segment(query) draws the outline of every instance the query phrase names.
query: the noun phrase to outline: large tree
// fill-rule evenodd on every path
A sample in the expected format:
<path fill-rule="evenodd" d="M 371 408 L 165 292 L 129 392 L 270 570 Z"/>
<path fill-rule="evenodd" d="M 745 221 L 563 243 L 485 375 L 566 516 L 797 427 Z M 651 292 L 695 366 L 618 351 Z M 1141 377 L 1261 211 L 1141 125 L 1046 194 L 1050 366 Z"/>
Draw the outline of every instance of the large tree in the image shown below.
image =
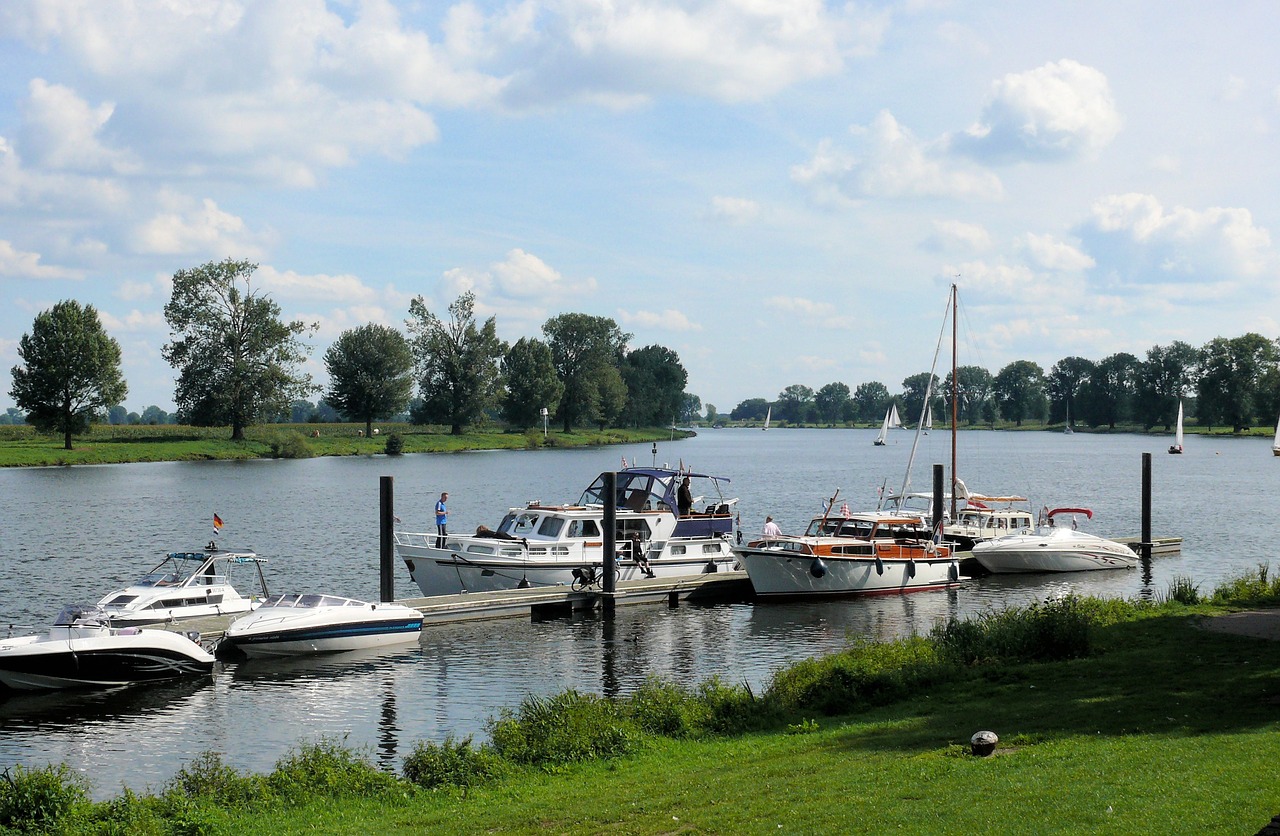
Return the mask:
<path fill-rule="evenodd" d="M 862 422 L 879 423 L 893 399 L 885 385 L 878 381 L 860 383 L 855 389 L 852 398 L 854 405 L 854 412 L 856 420 Z"/>
<path fill-rule="evenodd" d="M 448 306 L 449 320 L 444 322 L 429 310 L 421 295 L 411 301 L 409 327 L 417 370 L 422 402 L 413 414 L 414 423 L 443 423 L 451 425 L 451 434 L 458 435 L 489 408 L 497 404 L 501 386 L 500 364 L 507 347 L 497 336 L 495 317 L 490 317 L 481 324 L 477 323 L 474 311 L 474 293 L 466 292 Z"/>
<path fill-rule="evenodd" d="M 76 301 L 63 301 L 36 316 L 31 334 L 24 334 L 18 343 L 18 354 L 23 364 L 13 367 L 11 395 L 19 408 L 27 411 L 26 421 L 43 432 L 62 433 L 66 450 L 72 450 L 72 436 L 86 432 L 91 423 L 105 416 L 106 410 L 124 399 L 128 391 L 120 370 L 121 354 L 118 342 L 106 334 L 92 305 L 82 306 Z"/>
<path fill-rule="evenodd" d="M 965 421 L 971 425 L 975 424 L 983 415 L 984 407 L 991 402 L 993 393 L 993 378 L 989 371 L 979 366 L 965 365 L 957 368 L 955 372 L 958 421 Z M 949 419 L 952 384 L 952 373 L 948 372 L 940 393 L 948 404 L 946 408 Z"/>
<path fill-rule="evenodd" d="M 815 393 L 810 387 L 800 384 L 793 384 L 788 386 L 779 394 L 777 399 L 774 403 L 781 419 L 794 423 L 799 423 L 808 421 L 814 408 Z"/>
<path fill-rule="evenodd" d="M 625 398 L 625 385 L 618 370 L 631 335 L 621 331 L 613 319 L 578 313 L 565 313 L 552 318 L 543 325 L 557 373 L 564 386 L 558 416 L 566 433 L 576 424 L 586 423 L 603 424 L 617 415 Z"/>
<path fill-rule="evenodd" d="M 180 372 L 174 398 L 182 418 L 195 426 L 232 426 L 232 440 L 243 440 L 245 427 L 288 412 L 291 401 L 308 394 L 316 388 L 299 368 L 311 349 L 302 340 L 316 329 L 299 321 L 283 322 L 279 305 L 253 287 L 250 280 L 258 265 L 229 259 L 174 273 L 172 297 L 163 310 L 171 332 L 171 340 L 162 349 L 163 357 Z"/>
<path fill-rule="evenodd" d="M 1249 427 L 1257 416 L 1259 387 L 1276 363 L 1277 348 L 1275 343 L 1256 333 L 1251 332 L 1233 339 L 1216 338 L 1202 348 L 1200 360 L 1200 376 L 1197 383 L 1197 416 L 1201 423 L 1230 425 L 1235 432 Z"/>
<path fill-rule="evenodd" d="M 342 333 L 326 351 L 324 361 L 330 376 L 330 386 L 324 398 L 350 420 L 363 420 L 366 425 L 366 438 L 372 434 L 372 424 L 375 419 L 384 419 L 403 411 L 409 403 L 413 386 L 413 357 L 408 341 L 400 331 L 384 325 L 368 324 Z"/>
<path fill-rule="evenodd" d="M 550 349 L 545 343 L 535 338 L 521 338 L 509 348 L 502 362 L 502 374 L 506 384 L 501 406 L 503 417 L 512 427 L 527 428 L 542 422 L 544 408 L 550 414 L 556 414 L 564 388 L 557 375 Z"/>
<path fill-rule="evenodd" d="M 1193 346 L 1181 341 L 1175 341 L 1167 346 L 1157 345 L 1148 350 L 1145 361 L 1140 364 L 1134 410 L 1134 417 L 1147 429 L 1161 423 L 1167 431 L 1172 428 L 1179 401 L 1191 393 L 1197 369 L 1198 352 Z"/>
<path fill-rule="evenodd" d="M 751 398 L 740 402 L 730 413 L 730 420 L 739 421 L 763 420 L 769 412 L 770 402 L 763 398 Z"/>
<path fill-rule="evenodd" d="M 935 374 L 922 372 L 909 376 L 903 380 L 903 412 L 901 416 L 905 425 L 915 427 L 919 425 L 924 415 L 926 392 L 928 395 L 930 412 L 933 412 L 939 401 L 939 380 Z"/>
<path fill-rule="evenodd" d="M 660 345 L 649 345 L 628 353 L 620 369 L 627 392 L 623 417 L 625 422 L 633 426 L 668 426 L 684 413 L 684 390 L 688 376 L 676 352 Z"/>
<path fill-rule="evenodd" d="M 1132 412 L 1132 404 L 1137 388 L 1139 362 L 1135 356 L 1126 352 L 1121 352 L 1107 357 L 1097 363 L 1088 381 L 1082 385 L 1080 395 L 1080 413 L 1090 426 L 1099 426 L 1105 424 L 1112 429 L 1120 422 L 1128 420 Z"/>
<path fill-rule="evenodd" d="M 1082 388 L 1092 381 L 1096 371 L 1096 364 L 1092 361 L 1076 356 L 1060 359 L 1051 369 L 1046 378 L 1046 390 L 1050 397 L 1050 422 L 1061 420 L 1065 423 L 1069 421 L 1073 415 L 1079 420 L 1083 410 L 1076 402 Z"/>
<path fill-rule="evenodd" d="M 851 393 L 847 384 L 840 382 L 831 382 L 821 387 L 814 396 L 814 401 L 817 414 L 820 419 L 827 423 L 834 423 L 844 420 L 844 416 L 851 411 Z"/>
<path fill-rule="evenodd" d="M 993 382 L 993 391 L 1002 416 L 1015 422 L 1020 427 L 1024 420 L 1043 417 L 1046 406 L 1046 398 L 1044 392 L 1044 374 L 1041 366 L 1031 361 L 1019 360 L 1009 364 L 998 372 Z"/>

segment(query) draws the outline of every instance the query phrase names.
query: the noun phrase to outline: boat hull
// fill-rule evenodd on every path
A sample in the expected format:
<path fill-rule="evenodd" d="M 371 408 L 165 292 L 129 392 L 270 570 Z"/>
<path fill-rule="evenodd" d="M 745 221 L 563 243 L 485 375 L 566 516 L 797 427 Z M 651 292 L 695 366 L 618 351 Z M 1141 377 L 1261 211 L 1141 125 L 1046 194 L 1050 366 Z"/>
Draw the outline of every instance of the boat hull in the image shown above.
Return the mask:
<path fill-rule="evenodd" d="M 538 560 L 520 556 L 465 554 L 446 549 L 398 544 L 397 549 L 415 583 L 426 597 L 464 593 L 551 587 L 572 587 L 576 572 L 590 571 L 599 574 L 603 559 L 597 556 L 554 560 Z M 617 580 L 626 581 L 649 577 L 669 579 L 735 570 L 737 562 L 728 544 L 717 540 L 687 544 L 687 551 L 697 550 L 696 554 L 679 557 L 665 556 L 649 560 L 651 576 L 645 574 L 638 564 L 628 561 L 617 562 Z M 703 553 L 703 545 L 716 547 L 715 553 Z"/>
<path fill-rule="evenodd" d="M 35 636 L 0 642 L 0 683 L 16 690 L 45 690 L 75 688 L 104 688 L 198 676 L 210 676 L 213 670 L 215 658 L 185 636 L 152 629 L 129 635 L 64 640 Z"/>
<path fill-rule="evenodd" d="M 974 545 L 973 556 L 988 572 L 999 574 L 1010 574 L 1088 571 L 1092 570 L 1136 568 L 1139 564 L 1139 557 L 1128 547 L 1103 538 L 1077 534 L 1068 538 L 1034 535 L 1016 535 Z"/>
<path fill-rule="evenodd" d="M 228 629 L 220 647 L 238 650 L 250 657 L 291 656 L 303 654 L 346 651 L 418 642 L 424 617 L 410 608 L 397 605 L 385 605 L 353 614 L 342 612 L 340 608 L 328 613 L 321 611 L 306 613 L 297 618 L 284 617 L 261 610 L 234 622 Z"/>
<path fill-rule="evenodd" d="M 940 589 L 959 584 L 961 578 L 958 561 L 950 556 L 915 559 L 856 557 L 790 553 L 766 547 L 744 547 L 737 550 L 757 595 L 764 597 L 848 596 L 866 594 L 890 594 Z"/>

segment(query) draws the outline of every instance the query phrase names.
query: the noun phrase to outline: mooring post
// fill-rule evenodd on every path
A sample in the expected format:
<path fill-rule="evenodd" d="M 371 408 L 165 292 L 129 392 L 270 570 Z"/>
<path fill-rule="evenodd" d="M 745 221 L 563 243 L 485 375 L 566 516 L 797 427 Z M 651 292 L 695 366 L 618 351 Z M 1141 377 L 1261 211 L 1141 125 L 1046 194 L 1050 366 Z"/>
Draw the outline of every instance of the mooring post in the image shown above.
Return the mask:
<path fill-rule="evenodd" d="M 393 543 L 394 539 L 393 526 L 394 517 L 393 476 L 381 476 L 380 481 L 380 601 L 385 602 L 394 601 L 394 554 Z"/>
<path fill-rule="evenodd" d="M 942 542 L 944 514 L 944 464 L 933 464 L 933 506 L 932 529 L 935 542 Z"/>
<path fill-rule="evenodd" d="M 1151 505 L 1152 475 L 1151 471 L 1152 461 L 1152 456 L 1150 452 L 1142 453 L 1141 520 L 1141 555 L 1144 560 L 1149 561 L 1152 555 Z"/>
<path fill-rule="evenodd" d="M 604 498 L 603 531 L 603 609 L 611 614 L 614 604 L 613 596 L 616 591 L 616 514 L 617 498 L 616 494 L 617 474 L 613 471 L 602 473 Z"/>

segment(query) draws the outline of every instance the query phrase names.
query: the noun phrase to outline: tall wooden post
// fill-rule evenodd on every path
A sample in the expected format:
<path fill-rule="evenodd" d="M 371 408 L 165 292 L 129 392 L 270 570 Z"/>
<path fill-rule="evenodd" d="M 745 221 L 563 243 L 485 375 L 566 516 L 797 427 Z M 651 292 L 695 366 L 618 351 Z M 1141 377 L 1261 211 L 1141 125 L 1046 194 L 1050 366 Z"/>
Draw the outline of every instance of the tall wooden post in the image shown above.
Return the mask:
<path fill-rule="evenodd" d="M 393 476 L 381 476 L 380 481 L 380 598 L 381 602 L 390 602 L 394 600 L 394 519 Z"/>
<path fill-rule="evenodd" d="M 944 490 L 944 464 L 933 464 L 933 513 L 932 526 L 935 542 L 942 542 L 942 532 L 945 513 Z"/>
<path fill-rule="evenodd" d="M 1152 495 L 1152 456 L 1150 452 L 1142 453 L 1141 520 L 1142 559 L 1149 561 L 1151 557 L 1152 549 L 1151 508 Z"/>
<path fill-rule="evenodd" d="M 617 486 L 616 471 L 602 473 L 604 498 L 603 530 L 603 580 L 602 587 L 604 594 L 603 606 L 606 612 L 612 612 L 614 604 L 613 595 L 616 591 L 616 508 L 618 499 L 616 495 Z"/>

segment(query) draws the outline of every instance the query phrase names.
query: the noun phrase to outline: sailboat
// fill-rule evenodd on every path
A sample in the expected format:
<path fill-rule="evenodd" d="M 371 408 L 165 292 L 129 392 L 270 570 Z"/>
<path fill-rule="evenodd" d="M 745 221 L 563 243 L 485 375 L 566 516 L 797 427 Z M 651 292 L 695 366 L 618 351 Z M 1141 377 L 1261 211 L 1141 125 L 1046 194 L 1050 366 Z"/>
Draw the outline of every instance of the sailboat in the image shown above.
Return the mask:
<path fill-rule="evenodd" d="M 1174 444 L 1167 449 L 1170 454 L 1183 454 L 1183 405 L 1180 400 L 1178 409 Z"/>
<path fill-rule="evenodd" d="M 1280 419 L 1278 419 L 1275 437 L 1272 448 L 1274 456 L 1280 456 Z"/>
<path fill-rule="evenodd" d="M 933 422 L 932 409 L 931 407 L 927 407 L 926 417 L 925 415 L 924 433 L 927 434 L 933 429 Z"/>
<path fill-rule="evenodd" d="M 1074 432 L 1071 424 L 1069 408 L 1069 400 L 1065 406 L 1066 414 L 1064 430 L 1064 434 L 1070 435 Z"/>
<path fill-rule="evenodd" d="M 898 428 L 902 426 L 896 407 L 896 402 L 892 402 L 887 411 L 881 429 L 874 442 L 874 446 L 885 446 L 888 432 L 889 429 Z"/>
<path fill-rule="evenodd" d="M 770 428 L 771 412 L 771 404 L 767 410 L 766 418 L 761 429 L 766 431 Z"/>

